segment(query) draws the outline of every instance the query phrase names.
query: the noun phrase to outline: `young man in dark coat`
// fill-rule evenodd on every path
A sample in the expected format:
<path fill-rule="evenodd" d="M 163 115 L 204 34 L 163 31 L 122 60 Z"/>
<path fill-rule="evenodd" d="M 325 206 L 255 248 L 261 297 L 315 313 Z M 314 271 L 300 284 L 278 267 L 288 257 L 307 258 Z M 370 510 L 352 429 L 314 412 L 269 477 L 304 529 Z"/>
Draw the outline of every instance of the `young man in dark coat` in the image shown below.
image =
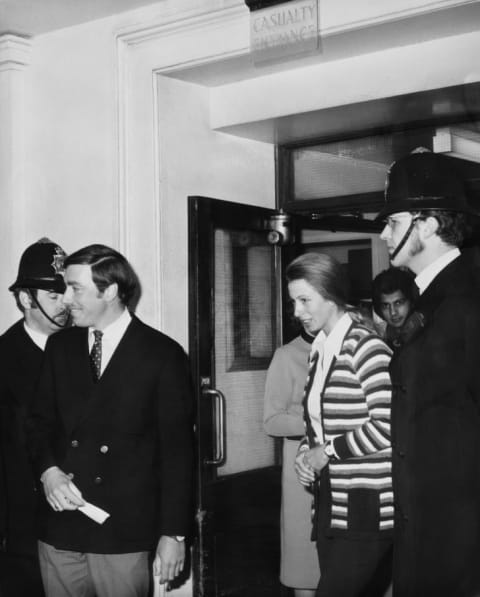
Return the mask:
<path fill-rule="evenodd" d="M 14 294 L 18 306 L 24 316 L 0 337 L 0 359 L 1 365 L 0 392 L 0 533 L 2 540 L 2 552 L 0 556 L 0 594 L 4 597 L 17 597 L 21 596 L 38 597 L 44 595 L 38 562 L 35 520 L 38 496 L 26 446 L 26 438 L 24 428 L 27 409 L 30 405 L 39 376 L 44 349 L 48 336 L 64 327 L 68 318 L 68 313 L 62 301 L 65 286 L 62 274 L 65 253 L 59 246 L 47 239 L 42 239 L 27 248 L 21 258 L 17 279 L 9 288 Z"/>
<path fill-rule="evenodd" d="M 392 265 L 409 267 L 415 274 L 420 296 L 416 305 L 417 325 L 410 330 L 410 337 L 391 360 L 393 481 L 395 501 L 394 597 L 472 597 L 480 595 L 480 365 L 478 344 L 480 336 L 480 304 L 474 270 L 460 251 L 467 229 L 467 217 L 471 210 L 455 168 L 455 159 L 425 151 L 417 151 L 395 162 L 389 172 L 386 188 L 386 205 L 378 216 L 387 219 L 382 235 L 387 244 Z"/>
<path fill-rule="evenodd" d="M 184 351 L 174 340 L 143 323 L 127 309 L 137 290 L 137 279 L 128 261 L 118 252 L 103 245 L 90 245 L 70 255 L 65 261 L 66 291 L 63 300 L 70 310 L 74 326 L 58 334 L 48 342 L 38 390 L 29 421 L 29 436 L 36 472 L 43 485 L 45 497 L 41 517 L 39 550 L 42 575 L 48 596 L 142 597 L 148 593 L 151 553 L 161 582 L 173 580 L 184 567 L 185 537 L 190 528 L 192 512 L 192 410 L 188 363 Z"/>
<path fill-rule="evenodd" d="M 404 328 L 408 332 L 406 325 L 409 316 L 413 310 L 418 293 L 413 274 L 408 270 L 392 267 L 378 274 L 373 281 L 372 288 L 373 309 L 378 316 L 385 321 L 386 325 L 383 337 L 386 342 L 394 351 L 401 347 L 403 340 Z"/>

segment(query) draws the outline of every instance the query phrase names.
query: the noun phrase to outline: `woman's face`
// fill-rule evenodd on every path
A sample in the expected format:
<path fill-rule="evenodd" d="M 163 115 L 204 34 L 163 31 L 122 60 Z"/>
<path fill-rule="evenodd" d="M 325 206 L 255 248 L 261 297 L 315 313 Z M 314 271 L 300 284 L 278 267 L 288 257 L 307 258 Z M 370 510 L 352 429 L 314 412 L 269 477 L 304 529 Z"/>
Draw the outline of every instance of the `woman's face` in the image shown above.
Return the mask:
<path fill-rule="evenodd" d="M 294 306 L 294 315 L 301 323 L 309 334 L 315 334 L 322 330 L 328 335 L 336 322 L 338 314 L 338 307 L 334 302 L 324 299 L 318 291 L 304 279 L 292 280 L 288 285 L 289 294 Z"/>

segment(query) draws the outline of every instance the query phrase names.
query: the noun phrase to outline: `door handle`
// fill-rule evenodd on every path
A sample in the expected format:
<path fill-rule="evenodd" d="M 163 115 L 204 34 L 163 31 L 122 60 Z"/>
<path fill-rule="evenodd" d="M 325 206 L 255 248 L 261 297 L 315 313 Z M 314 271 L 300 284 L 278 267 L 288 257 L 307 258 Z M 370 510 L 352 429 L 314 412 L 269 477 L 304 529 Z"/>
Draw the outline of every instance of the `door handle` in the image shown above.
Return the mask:
<path fill-rule="evenodd" d="M 220 465 L 224 463 L 225 459 L 225 418 L 226 402 L 223 393 L 217 389 L 203 388 L 201 393 L 205 396 L 212 396 L 214 399 L 215 408 L 214 409 L 214 421 L 215 443 L 215 457 L 211 460 L 207 459 L 203 460 L 205 464 L 216 465 Z"/>

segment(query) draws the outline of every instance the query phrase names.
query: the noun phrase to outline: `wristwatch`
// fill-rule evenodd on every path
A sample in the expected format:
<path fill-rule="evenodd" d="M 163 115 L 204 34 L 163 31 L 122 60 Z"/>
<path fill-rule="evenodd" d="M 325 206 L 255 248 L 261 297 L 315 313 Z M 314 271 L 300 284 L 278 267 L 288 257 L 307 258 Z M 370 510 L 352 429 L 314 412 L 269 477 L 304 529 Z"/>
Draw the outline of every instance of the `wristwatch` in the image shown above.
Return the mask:
<path fill-rule="evenodd" d="M 324 445 L 324 453 L 330 458 L 335 459 L 336 457 L 335 451 L 334 450 L 333 445 L 331 441 L 327 441 Z"/>
<path fill-rule="evenodd" d="M 180 543 L 185 541 L 185 538 L 186 537 L 177 535 L 178 536 L 170 536 L 171 538 Z"/>

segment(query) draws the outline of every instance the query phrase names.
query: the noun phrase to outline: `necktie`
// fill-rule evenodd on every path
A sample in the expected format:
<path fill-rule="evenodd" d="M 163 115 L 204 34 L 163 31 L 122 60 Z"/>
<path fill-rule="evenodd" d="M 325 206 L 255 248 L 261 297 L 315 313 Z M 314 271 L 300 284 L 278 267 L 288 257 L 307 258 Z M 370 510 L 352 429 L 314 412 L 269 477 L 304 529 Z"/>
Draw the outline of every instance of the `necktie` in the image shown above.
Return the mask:
<path fill-rule="evenodd" d="M 98 330 L 93 330 L 94 338 L 94 342 L 90 354 L 90 359 L 94 381 L 98 381 L 101 375 L 101 368 L 102 346 L 102 340 L 103 332 Z"/>

